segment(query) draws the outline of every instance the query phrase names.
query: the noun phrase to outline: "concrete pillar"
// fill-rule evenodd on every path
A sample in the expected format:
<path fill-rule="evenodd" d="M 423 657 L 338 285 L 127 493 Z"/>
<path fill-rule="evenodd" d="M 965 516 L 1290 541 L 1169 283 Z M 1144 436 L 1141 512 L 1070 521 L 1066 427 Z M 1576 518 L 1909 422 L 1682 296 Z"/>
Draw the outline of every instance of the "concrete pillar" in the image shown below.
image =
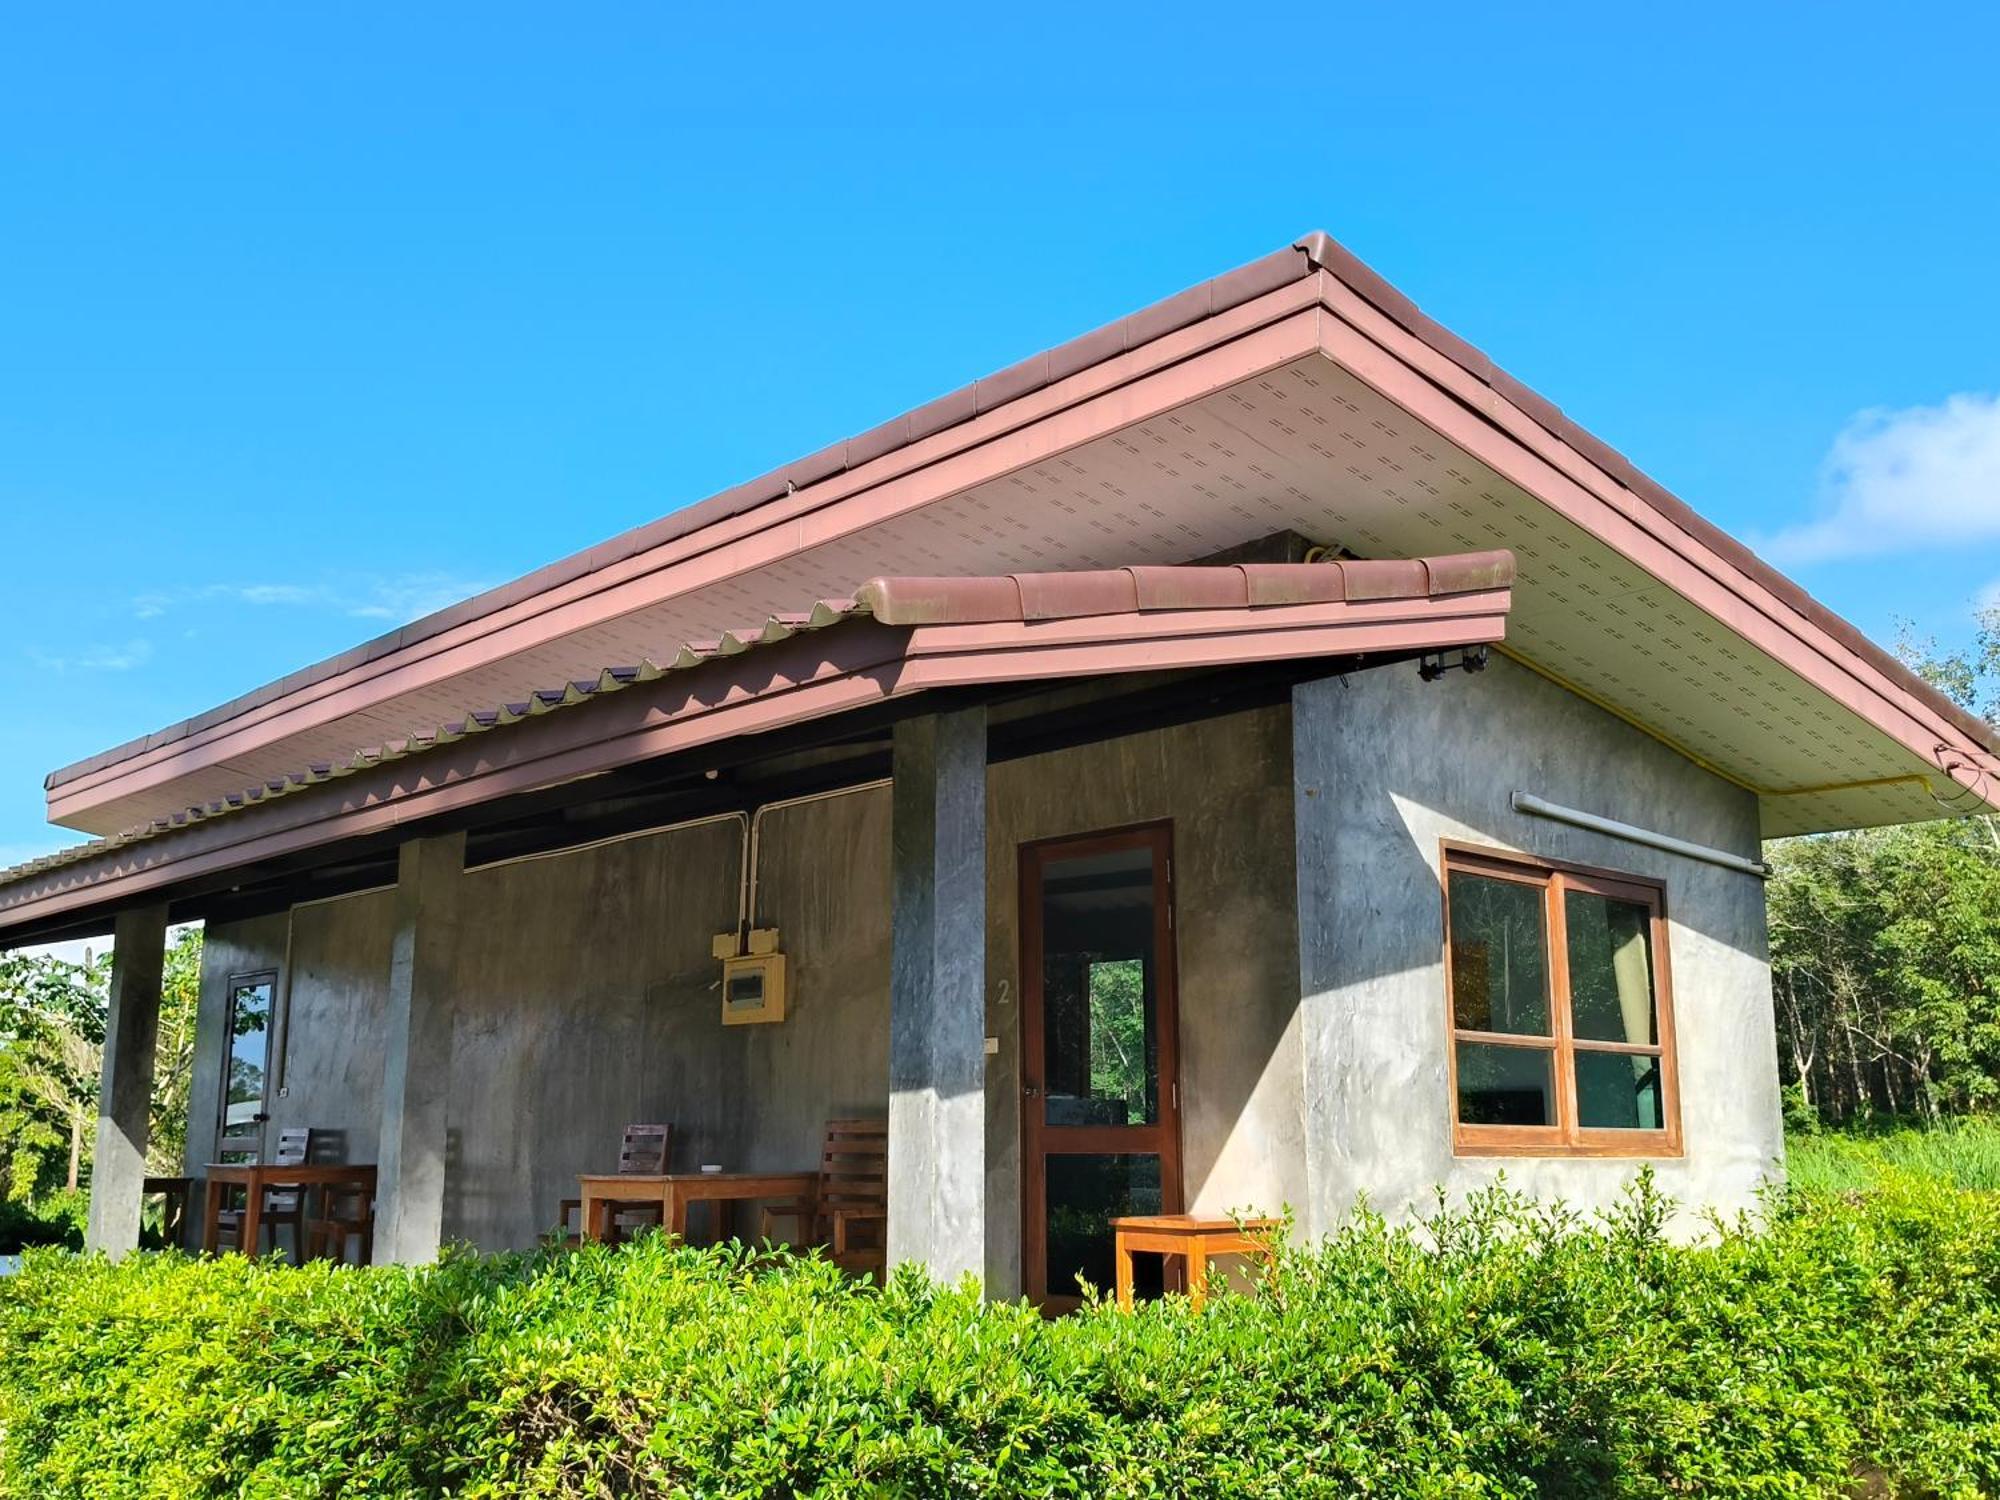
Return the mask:
<path fill-rule="evenodd" d="M 102 1250 L 115 1260 L 138 1245 L 162 985 L 167 911 L 163 904 L 118 913 L 115 919 L 108 1009 L 102 1057 L 100 1100 L 91 1178 L 86 1250 Z"/>
<path fill-rule="evenodd" d="M 985 1270 L 985 949 L 986 711 L 980 707 L 905 720 L 894 732 L 892 827 L 892 943 L 887 1251 L 890 1264 L 917 1261 L 942 1281 Z"/>
<path fill-rule="evenodd" d="M 1334 791 L 1340 771 L 1343 678 L 1333 677 L 1297 684 L 1292 691 L 1295 846 L 1299 959 L 1299 1007 L 1307 1200 L 1300 1210 L 1300 1229 L 1312 1241 L 1332 1230 L 1342 1129 L 1338 1103 L 1343 1096 L 1339 1071 L 1344 1044 L 1341 1004 L 1340 944 L 1357 939 L 1339 905 L 1337 884 L 1341 871 L 1339 802 Z"/>
<path fill-rule="evenodd" d="M 454 1009 L 455 957 L 458 943 L 465 837 L 462 833 L 410 840 L 400 850 L 388 989 L 374 1255 L 379 1262 L 424 1263 L 435 1259 L 442 1243 L 446 1166 L 446 1138 Z"/>

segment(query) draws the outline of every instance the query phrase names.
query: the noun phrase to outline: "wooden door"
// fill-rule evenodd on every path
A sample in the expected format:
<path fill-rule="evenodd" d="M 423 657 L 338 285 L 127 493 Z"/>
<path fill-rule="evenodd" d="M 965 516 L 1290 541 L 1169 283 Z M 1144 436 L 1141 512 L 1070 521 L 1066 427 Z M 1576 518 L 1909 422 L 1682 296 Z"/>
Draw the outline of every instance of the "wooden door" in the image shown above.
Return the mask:
<path fill-rule="evenodd" d="M 1112 1280 L 1110 1219 L 1121 1214 L 1175 1212 L 1182 1208 L 1177 1035 L 1170 825 L 1164 823 L 1022 846 L 1021 873 L 1024 1289 L 1029 1297 L 1059 1311 L 1078 1302 L 1077 1275 L 1108 1291 Z"/>

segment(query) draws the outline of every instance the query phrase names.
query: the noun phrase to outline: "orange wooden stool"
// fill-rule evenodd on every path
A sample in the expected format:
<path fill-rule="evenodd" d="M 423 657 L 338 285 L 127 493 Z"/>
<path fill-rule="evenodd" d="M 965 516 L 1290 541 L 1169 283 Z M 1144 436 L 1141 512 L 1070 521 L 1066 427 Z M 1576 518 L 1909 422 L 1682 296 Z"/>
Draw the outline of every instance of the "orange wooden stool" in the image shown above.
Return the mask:
<path fill-rule="evenodd" d="M 1116 1295 L 1120 1309 L 1131 1311 L 1133 1283 L 1132 1253 L 1155 1253 L 1185 1260 L 1190 1305 L 1198 1312 L 1205 1304 L 1209 1258 L 1226 1255 L 1260 1255 L 1268 1267 L 1275 1265 L 1274 1235 L 1282 1221 L 1268 1217 L 1228 1218 L 1170 1214 L 1113 1218 Z"/>

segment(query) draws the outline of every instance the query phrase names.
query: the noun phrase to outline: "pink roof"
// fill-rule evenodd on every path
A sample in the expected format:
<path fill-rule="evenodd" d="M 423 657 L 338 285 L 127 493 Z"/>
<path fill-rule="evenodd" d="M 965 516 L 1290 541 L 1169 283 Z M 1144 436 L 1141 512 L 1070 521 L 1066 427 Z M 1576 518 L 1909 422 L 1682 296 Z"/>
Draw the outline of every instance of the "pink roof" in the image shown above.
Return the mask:
<path fill-rule="evenodd" d="M 1189 491 L 1204 509 L 1153 523 L 1143 502 L 1125 505 L 1119 543 L 1100 558 L 1081 520 L 1064 532 L 1041 500 L 1019 502 L 1046 537 L 1010 534 L 1006 561 L 1181 561 L 1248 538 L 1233 510 L 1282 517 L 1301 484 L 1376 484 L 1443 526 L 1406 528 L 1380 542 L 1305 524 L 1308 533 L 1380 556 L 1503 542 L 1522 554 L 1518 647 L 1535 667 L 1557 674 L 1760 796 L 1769 830 L 1785 832 L 1936 814 L 1936 803 L 1990 803 L 2000 768 L 1992 733 L 1487 359 L 1437 325 L 1325 235 L 1315 236 L 931 403 L 906 416 L 162 731 L 52 774 L 51 818 L 100 833 L 183 802 L 214 799 L 245 773 L 273 776 L 304 760 L 346 754 L 389 724 L 415 725 L 645 647 L 831 587 L 868 569 L 994 571 L 993 540 L 957 514 L 947 535 L 925 525 L 986 485 L 1003 485 L 1225 397 L 1239 406 L 1250 443 L 1216 465 L 1238 487 L 1193 483 L 1185 468 L 1213 461 L 1200 442 L 1139 480 Z M 1669 592 L 1692 607 L 1673 635 L 1641 633 L 1662 649 L 1609 659 L 1603 634 L 1624 631 L 1615 610 L 1580 610 L 1607 590 L 1572 587 L 1571 544 L 1548 525 L 1573 528 L 1632 577 L 1610 580 L 1612 595 Z M 1267 414 L 1269 384 L 1289 364 L 1307 387 L 1337 369 L 1377 406 L 1353 419 L 1362 437 L 1311 429 L 1346 419 L 1345 389 L 1329 391 L 1305 424 Z M 1446 514 L 1449 490 L 1472 470 L 1541 501 L 1548 513 L 1495 530 Z M 1410 417 L 1435 438 L 1373 445 L 1364 476 L 1352 461 L 1376 428 L 1403 428 Z M 1232 533 L 1174 550 L 1195 520 Z M 1541 603 L 1588 618 L 1566 633 Z"/>
<path fill-rule="evenodd" d="M 1514 566 L 1507 552 L 1402 561 L 1156 568 L 955 578 L 876 577 L 853 594 L 704 642 L 687 643 L 666 662 L 614 668 L 376 746 L 340 763 L 310 765 L 201 806 L 183 808 L 116 835 L 0 873 L 0 933 L 202 875 L 627 765 L 935 689 L 1368 654 L 1438 650 L 1502 640 Z M 592 715 L 558 713 L 591 702 L 602 706 Z"/>

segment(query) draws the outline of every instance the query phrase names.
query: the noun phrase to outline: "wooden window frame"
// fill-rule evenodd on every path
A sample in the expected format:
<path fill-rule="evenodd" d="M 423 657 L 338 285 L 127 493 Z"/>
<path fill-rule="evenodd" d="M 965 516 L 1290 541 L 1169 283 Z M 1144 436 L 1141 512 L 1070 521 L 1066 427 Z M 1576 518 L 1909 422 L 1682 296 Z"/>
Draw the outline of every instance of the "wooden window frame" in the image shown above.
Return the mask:
<path fill-rule="evenodd" d="M 1441 843 L 1439 882 L 1443 921 L 1443 953 L 1448 1095 L 1454 1155 L 1465 1157 L 1559 1157 L 1678 1158 L 1683 1154 L 1675 1029 L 1665 892 L 1661 882 L 1628 874 L 1448 840 Z M 1449 877 L 1455 872 L 1540 887 L 1543 893 L 1544 965 L 1548 976 L 1552 1037 L 1530 1040 L 1516 1035 L 1463 1030 L 1458 1026 L 1453 992 Z M 1566 893 L 1580 891 L 1645 905 L 1650 909 L 1653 999 L 1659 1040 L 1657 1048 L 1574 1038 L 1568 966 Z M 1460 1041 L 1518 1047 L 1552 1055 L 1557 1119 L 1552 1126 L 1469 1124 L 1460 1119 L 1456 1057 Z M 1660 1057 L 1662 1129 L 1587 1128 L 1577 1124 L 1575 1055 L 1581 1051 Z"/>

